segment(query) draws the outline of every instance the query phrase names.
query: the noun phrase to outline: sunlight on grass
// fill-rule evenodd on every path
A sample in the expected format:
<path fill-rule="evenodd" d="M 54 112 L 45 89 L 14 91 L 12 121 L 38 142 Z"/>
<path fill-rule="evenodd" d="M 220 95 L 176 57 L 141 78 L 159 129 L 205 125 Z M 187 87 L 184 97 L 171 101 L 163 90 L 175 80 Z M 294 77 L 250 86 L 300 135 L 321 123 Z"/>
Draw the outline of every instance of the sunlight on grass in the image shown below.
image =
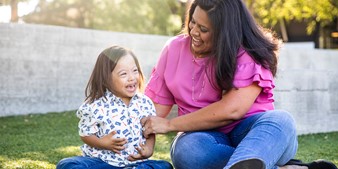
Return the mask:
<path fill-rule="evenodd" d="M 62 159 L 68 157 L 77 156 L 82 154 L 80 147 L 83 143 L 79 137 L 77 126 L 78 121 L 74 111 L 59 113 L 51 113 L 40 115 L 32 115 L 5 117 L 0 118 L 0 169 L 55 169 L 55 165 Z M 310 162 L 317 159 L 323 159 L 331 161 L 338 166 L 338 132 L 323 133 L 304 135 L 299 135 L 299 149 L 296 158 L 306 162 Z M 175 131 L 167 134 L 160 134 L 156 136 L 156 141 L 154 153 L 151 159 L 158 159 L 170 161 L 170 146 L 176 134 Z"/>
<path fill-rule="evenodd" d="M 0 167 L 2 168 L 11 169 L 25 168 L 34 169 L 44 168 L 45 169 L 51 169 L 55 168 L 55 164 L 52 164 L 48 162 L 39 160 L 40 161 L 35 160 L 25 159 L 16 159 L 14 160 L 7 160 L 1 163 Z"/>
<path fill-rule="evenodd" d="M 336 165 L 338 166 L 338 159 L 334 159 L 332 162 Z M 338 154 L 337 153 L 337 155 L 338 155 Z"/>
<path fill-rule="evenodd" d="M 81 155 L 81 151 L 79 147 L 77 146 L 69 146 L 65 147 L 62 147 L 55 150 L 57 152 L 66 156 L 72 156 Z"/>
<path fill-rule="evenodd" d="M 42 152 L 25 152 L 20 156 L 32 159 L 48 159 L 48 157 L 46 157 L 46 154 Z"/>
<path fill-rule="evenodd" d="M 156 141 L 154 153 L 152 157 L 150 158 L 154 159 L 165 160 L 171 162 L 170 156 L 169 154 L 170 150 L 170 146 L 173 139 L 176 134 L 176 133 L 172 132 L 174 133 L 169 133 L 164 135 L 164 134 L 157 135 L 156 137 Z"/>
<path fill-rule="evenodd" d="M 154 159 L 161 160 L 165 160 L 171 162 L 171 160 L 168 152 L 155 152 L 151 158 Z"/>

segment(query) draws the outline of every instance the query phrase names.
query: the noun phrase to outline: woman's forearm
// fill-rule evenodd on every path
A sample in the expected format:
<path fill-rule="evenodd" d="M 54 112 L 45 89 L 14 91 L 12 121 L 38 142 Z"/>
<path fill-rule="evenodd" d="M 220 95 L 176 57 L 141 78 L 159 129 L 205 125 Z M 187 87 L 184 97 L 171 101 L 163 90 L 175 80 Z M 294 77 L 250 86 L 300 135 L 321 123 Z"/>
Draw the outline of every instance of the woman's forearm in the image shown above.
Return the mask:
<path fill-rule="evenodd" d="M 170 120 L 169 121 L 169 131 L 187 131 L 206 130 L 211 129 L 219 127 L 224 126 L 234 121 L 228 116 L 226 116 L 226 113 L 219 109 L 217 109 L 217 105 L 214 105 L 215 103 L 214 104 L 204 108 L 196 111 L 192 113 L 181 116 L 176 117 Z"/>
<path fill-rule="evenodd" d="M 191 131 L 212 129 L 227 125 L 231 123 L 236 120 L 242 119 L 249 110 L 257 97 L 261 91 L 261 88 L 255 83 L 247 87 L 238 89 L 234 89 L 225 94 L 220 101 L 216 102 L 194 112 L 181 116 L 169 120 L 169 131 Z"/>

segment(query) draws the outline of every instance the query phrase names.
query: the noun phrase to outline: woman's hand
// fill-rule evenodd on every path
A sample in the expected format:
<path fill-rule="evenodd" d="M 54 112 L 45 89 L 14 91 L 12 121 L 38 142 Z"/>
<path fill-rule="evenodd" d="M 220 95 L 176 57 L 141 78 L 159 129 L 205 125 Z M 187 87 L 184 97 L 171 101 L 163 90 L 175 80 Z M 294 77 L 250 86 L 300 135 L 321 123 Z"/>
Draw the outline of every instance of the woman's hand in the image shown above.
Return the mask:
<path fill-rule="evenodd" d="M 129 155 L 128 160 L 130 161 L 134 161 L 139 160 L 146 159 L 152 156 L 153 152 L 153 146 L 148 145 L 148 146 L 144 144 L 140 144 L 139 147 L 135 147 L 138 152 L 138 154 L 133 154 Z"/>
<path fill-rule="evenodd" d="M 141 123 L 143 127 L 143 134 L 145 138 L 148 138 L 150 134 L 164 134 L 170 131 L 170 120 L 168 120 L 168 119 L 156 116 L 149 116 L 142 119 L 141 118 Z"/>

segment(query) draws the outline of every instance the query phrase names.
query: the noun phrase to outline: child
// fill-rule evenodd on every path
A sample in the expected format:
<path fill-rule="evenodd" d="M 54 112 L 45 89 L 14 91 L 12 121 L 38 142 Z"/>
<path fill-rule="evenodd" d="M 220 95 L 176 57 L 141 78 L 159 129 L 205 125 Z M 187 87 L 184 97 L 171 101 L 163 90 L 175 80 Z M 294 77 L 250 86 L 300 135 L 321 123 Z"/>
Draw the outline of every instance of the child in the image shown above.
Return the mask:
<path fill-rule="evenodd" d="M 71 157 L 61 160 L 57 165 L 57 169 L 72 168 L 103 168 L 120 169 L 124 168 L 165 169 L 172 169 L 170 162 L 159 160 L 149 160 L 148 158 L 152 155 L 155 141 L 155 134 L 145 140 L 142 134 L 142 128 L 140 120 L 144 117 L 151 115 L 155 116 L 155 109 L 151 100 L 146 96 L 138 92 L 143 86 L 143 82 L 144 78 L 138 60 L 132 51 L 119 46 L 113 46 L 106 49 L 99 55 L 96 63 L 86 88 L 86 101 L 81 105 L 76 114 L 80 120 L 78 125 L 81 138 L 85 144 L 81 148 L 84 156 Z"/>

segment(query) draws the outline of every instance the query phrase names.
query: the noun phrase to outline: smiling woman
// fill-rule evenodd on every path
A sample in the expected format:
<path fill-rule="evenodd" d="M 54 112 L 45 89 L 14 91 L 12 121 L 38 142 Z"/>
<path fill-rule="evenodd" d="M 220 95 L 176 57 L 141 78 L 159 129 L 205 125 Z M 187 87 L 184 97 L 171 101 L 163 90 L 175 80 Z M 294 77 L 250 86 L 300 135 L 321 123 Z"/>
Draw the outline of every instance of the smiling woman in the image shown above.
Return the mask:
<path fill-rule="evenodd" d="M 165 134 L 169 132 L 178 132 L 171 146 L 171 160 L 175 168 L 188 169 L 222 168 L 226 169 L 245 168 L 267 168 L 271 169 L 296 168 L 289 165 L 301 165 L 293 163 L 286 163 L 296 156 L 298 145 L 295 121 L 290 113 L 274 107 L 274 99 L 275 78 L 281 42 L 273 31 L 261 27 L 247 7 L 243 0 L 192 0 L 186 14 L 185 24 L 182 33 L 169 39 L 163 47 L 156 65 L 154 66 L 149 80 L 145 89 L 145 93 L 155 104 L 157 116 L 145 117 L 142 121 L 145 137 L 152 134 Z M 166 118 L 174 105 L 178 107 L 178 115 L 170 119 Z M 324 160 L 325 165 L 331 163 Z"/>

